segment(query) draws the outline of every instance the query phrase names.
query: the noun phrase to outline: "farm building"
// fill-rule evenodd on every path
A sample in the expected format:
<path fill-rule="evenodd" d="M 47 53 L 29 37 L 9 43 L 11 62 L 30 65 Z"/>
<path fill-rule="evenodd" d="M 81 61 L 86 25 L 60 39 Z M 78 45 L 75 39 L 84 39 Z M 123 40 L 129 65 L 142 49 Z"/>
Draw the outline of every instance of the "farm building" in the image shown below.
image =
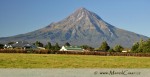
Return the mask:
<path fill-rule="evenodd" d="M 29 42 L 23 41 L 17 41 L 19 42 L 15 42 L 14 44 L 5 44 L 4 47 L 5 49 L 10 48 L 8 49 L 12 48 L 13 50 L 13 48 L 22 49 L 30 49 L 37 48 L 31 44 L 27 43 Z"/>
<path fill-rule="evenodd" d="M 78 46 L 62 46 L 60 50 L 61 51 L 84 51 L 84 49 Z"/>

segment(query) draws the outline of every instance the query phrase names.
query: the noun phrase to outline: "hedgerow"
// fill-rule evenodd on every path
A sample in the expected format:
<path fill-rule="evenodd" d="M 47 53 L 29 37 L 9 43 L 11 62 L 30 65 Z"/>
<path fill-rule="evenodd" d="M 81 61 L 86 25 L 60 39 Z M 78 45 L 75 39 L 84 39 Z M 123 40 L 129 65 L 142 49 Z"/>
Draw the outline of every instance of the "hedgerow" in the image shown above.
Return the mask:
<path fill-rule="evenodd" d="M 62 51 L 48 50 L 31 50 L 17 49 L 0 49 L 0 53 L 25 53 L 29 54 L 27 53 L 36 54 L 65 54 L 80 55 L 91 55 L 106 56 L 131 56 L 146 57 L 150 57 L 150 53 L 137 53 L 129 52 L 125 53 L 119 52 L 93 52 L 95 51 L 88 52 L 74 51 Z"/>

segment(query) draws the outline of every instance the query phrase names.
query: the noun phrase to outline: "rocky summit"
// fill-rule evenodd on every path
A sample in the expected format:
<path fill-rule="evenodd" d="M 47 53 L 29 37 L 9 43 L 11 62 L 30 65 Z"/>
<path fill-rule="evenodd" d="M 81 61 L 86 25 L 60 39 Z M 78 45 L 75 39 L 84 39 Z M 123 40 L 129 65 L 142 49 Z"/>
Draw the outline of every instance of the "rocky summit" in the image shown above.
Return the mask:
<path fill-rule="evenodd" d="M 121 45 L 124 47 L 131 47 L 133 44 L 141 39 L 148 39 L 148 37 L 134 33 L 132 32 L 117 28 L 106 22 L 100 17 L 96 14 L 84 8 L 79 8 L 73 13 L 69 16 L 61 21 L 60 21 L 56 23 L 52 23 L 49 25 L 43 28 L 29 33 L 23 34 L 18 35 L 10 37 L 0 38 L 0 42 L 19 41 L 26 41 L 31 42 L 40 41 L 44 43 L 48 42 L 49 41 L 54 44 L 55 42 L 59 43 L 60 45 L 64 45 L 67 41 L 68 42 L 72 45 L 88 45 L 94 47 L 99 47 L 102 42 L 105 41 L 112 47 L 119 44 L 120 45 Z"/>

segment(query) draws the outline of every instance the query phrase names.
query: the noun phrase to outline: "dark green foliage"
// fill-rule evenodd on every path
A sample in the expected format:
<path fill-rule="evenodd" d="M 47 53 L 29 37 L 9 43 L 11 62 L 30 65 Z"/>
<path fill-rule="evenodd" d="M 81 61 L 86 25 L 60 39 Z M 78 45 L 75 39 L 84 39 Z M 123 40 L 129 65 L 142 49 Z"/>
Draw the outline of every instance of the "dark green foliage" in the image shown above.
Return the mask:
<path fill-rule="evenodd" d="M 43 47 L 44 46 L 43 43 L 39 42 L 41 41 L 37 41 L 33 44 L 38 47 Z"/>
<path fill-rule="evenodd" d="M 56 43 L 54 47 L 54 50 L 60 50 L 60 47 L 58 43 Z"/>
<path fill-rule="evenodd" d="M 93 51 L 94 49 L 94 48 L 87 45 L 82 45 L 81 48 L 82 48 L 89 51 Z"/>
<path fill-rule="evenodd" d="M 136 52 L 138 52 L 139 44 L 138 42 L 136 43 L 132 46 L 131 51 Z"/>
<path fill-rule="evenodd" d="M 141 40 L 132 46 L 131 52 L 146 52 L 144 53 L 150 52 L 150 39 L 149 39 L 146 41 Z"/>
<path fill-rule="evenodd" d="M 15 42 L 9 42 L 8 44 L 13 45 L 11 44 L 15 44 Z"/>
<path fill-rule="evenodd" d="M 45 47 L 46 49 L 51 50 L 52 50 L 52 46 L 50 42 L 49 41 Z"/>
<path fill-rule="evenodd" d="M 57 43 L 54 45 L 52 45 L 49 41 L 45 46 L 46 49 L 49 50 L 60 50 L 60 47 L 58 43 Z"/>
<path fill-rule="evenodd" d="M 114 48 L 115 51 L 118 52 L 122 52 L 122 51 L 124 48 L 120 45 L 116 45 Z"/>
<path fill-rule="evenodd" d="M 108 51 L 110 48 L 106 41 L 102 42 L 101 47 L 100 45 L 99 50 Z"/>
<path fill-rule="evenodd" d="M 65 43 L 65 46 L 71 46 L 70 43 L 66 42 L 68 43 Z"/>
<path fill-rule="evenodd" d="M 115 52 L 114 49 L 109 49 L 108 52 Z"/>
<path fill-rule="evenodd" d="M 3 49 L 4 45 L 2 44 L 0 44 L 0 49 Z"/>
<path fill-rule="evenodd" d="M 144 45 L 144 41 L 141 39 L 139 43 L 139 46 L 137 52 L 142 52 L 143 50 Z"/>
<path fill-rule="evenodd" d="M 145 41 L 143 45 L 142 46 L 142 52 L 150 52 L 150 39 L 146 41 Z"/>
<path fill-rule="evenodd" d="M 58 43 L 57 43 L 54 45 L 52 45 L 49 41 L 45 46 L 46 49 L 49 50 L 55 50 L 53 51 L 58 50 L 60 50 L 60 47 Z"/>

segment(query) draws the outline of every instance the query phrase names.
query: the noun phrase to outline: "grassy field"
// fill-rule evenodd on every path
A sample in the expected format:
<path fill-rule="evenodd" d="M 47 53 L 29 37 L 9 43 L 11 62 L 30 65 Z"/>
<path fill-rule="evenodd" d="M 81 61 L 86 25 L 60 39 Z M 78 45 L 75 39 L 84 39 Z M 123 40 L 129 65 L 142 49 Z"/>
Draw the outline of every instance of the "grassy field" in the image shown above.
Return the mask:
<path fill-rule="evenodd" d="M 51 54 L 10 54 L 0 53 L 0 68 L 150 68 L 150 58 L 148 57 L 133 57 L 115 56 L 101 56 L 83 55 L 69 55 Z"/>

